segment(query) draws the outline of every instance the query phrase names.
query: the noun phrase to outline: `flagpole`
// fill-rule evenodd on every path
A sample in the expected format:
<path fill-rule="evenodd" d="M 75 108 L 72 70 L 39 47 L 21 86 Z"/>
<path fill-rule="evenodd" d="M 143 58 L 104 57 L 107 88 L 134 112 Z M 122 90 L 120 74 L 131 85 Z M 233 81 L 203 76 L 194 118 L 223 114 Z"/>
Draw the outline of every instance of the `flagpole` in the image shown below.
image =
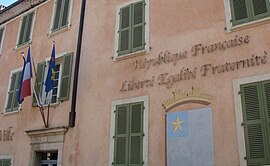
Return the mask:
<path fill-rule="evenodd" d="M 33 83 L 32 86 L 34 94 L 35 97 L 40 111 L 43 121 L 43 122 L 46 128 L 46 125 L 47 127 L 45 120 L 44 110 L 43 107 L 40 102 L 38 98 L 34 87 L 33 88 Z M 32 84 L 32 79 L 31 82 Z"/>
<path fill-rule="evenodd" d="M 49 64 L 46 78 L 45 85 L 46 99 L 48 99 L 47 118 L 47 125 L 45 126 L 49 127 L 49 121 L 50 107 L 52 96 L 52 92 L 54 85 L 55 74 L 54 76 L 55 68 L 55 41 L 53 41 L 53 47 L 51 55 Z M 50 93 L 49 95 L 48 97 L 48 93 Z"/>
<path fill-rule="evenodd" d="M 31 80 L 33 92 L 34 92 L 34 95 L 36 99 L 38 107 L 39 107 L 39 109 L 43 122 L 45 126 L 46 129 L 47 127 L 45 119 L 44 109 L 42 104 L 40 96 L 37 95 L 34 84 L 32 82 L 32 80 Z M 35 78 L 35 85 L 37 85 L 37 73 L 35 67 L 35 63 L 33 57 L 31 57 L 33 63 L 32 66 L 34 70 Z"/>
<path fill-rule="evenodd" d="M 50 105 L 50 101 L 48 105 L 47 116 L 47 129 L 49 126 L 49 119 Z"/>
<path fill-rule="evenodd" d="M 41 86 L 39 94 L 39 95 L 38 97 L 34 88 L 34 91 L 36 96 L 36 100 L 39 101 L 39 104 L 41 115 L 43 119 L 45 127 L 47 126 L 45 121 L 45 117 L 44 110 L 40 94 L 42 93 L 43 85 L 43 81 L 41 81 Z M 35 82 L 36 87 L 38 82 L 37 77 L 37 73 L 35 68 L 34 66 L 35 79 L 36 77 Z M 35 63 L 33 58 L 32 56 L 33 65 L 35 66 Z"/>
<path fill-rule="evenodd" d="M 45 128 L 47 126 L 45 120 L 44 110 L 41 101 L 40 103 L 40 99 L 38 98 L 35 90 L 34 85 L 32 82 L 32 80 L 31 80 L 33 92 L 34 92 L 34 95 L 36 99 L 38 107 L 39 107 L 40 113 L 42 117 L 44 125 L 45 125 Z"/>

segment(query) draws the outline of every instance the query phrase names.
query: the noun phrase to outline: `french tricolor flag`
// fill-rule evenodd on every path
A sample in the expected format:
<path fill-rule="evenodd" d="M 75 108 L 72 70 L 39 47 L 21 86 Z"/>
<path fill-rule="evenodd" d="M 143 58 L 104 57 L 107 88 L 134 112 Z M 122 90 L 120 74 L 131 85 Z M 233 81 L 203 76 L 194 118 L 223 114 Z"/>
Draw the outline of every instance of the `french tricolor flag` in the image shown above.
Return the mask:
<path fill-rule="evenodd" d="M 21 104 L 25 97 L 30 96 L 31 96 L 31 86 L 32 70 L 30 54 L 30 48 L 29 46 L 28 53 L 26 61 L 24 57 L 23 56 L 24 60 L 24 64 L 23 68 L 22 75 L 20 83 L 19 88 L 17 99 L 18 99 L 18 103 Z"/>

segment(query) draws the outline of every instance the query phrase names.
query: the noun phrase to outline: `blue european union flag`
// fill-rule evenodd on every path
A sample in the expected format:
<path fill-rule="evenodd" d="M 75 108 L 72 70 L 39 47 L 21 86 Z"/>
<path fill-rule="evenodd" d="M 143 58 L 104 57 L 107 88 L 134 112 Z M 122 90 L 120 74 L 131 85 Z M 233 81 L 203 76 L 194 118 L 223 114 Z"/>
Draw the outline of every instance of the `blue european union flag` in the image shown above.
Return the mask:
<path fill-rule="evenodd" d="M 52 50 L 51 57 L 49 65 L 49 67 L 45 83 L 45 90 L 47 96 L 48 92 L 52 90 L 54 86 L 55 72 L 55 44 L 53 44 L 53 48 Z"/>

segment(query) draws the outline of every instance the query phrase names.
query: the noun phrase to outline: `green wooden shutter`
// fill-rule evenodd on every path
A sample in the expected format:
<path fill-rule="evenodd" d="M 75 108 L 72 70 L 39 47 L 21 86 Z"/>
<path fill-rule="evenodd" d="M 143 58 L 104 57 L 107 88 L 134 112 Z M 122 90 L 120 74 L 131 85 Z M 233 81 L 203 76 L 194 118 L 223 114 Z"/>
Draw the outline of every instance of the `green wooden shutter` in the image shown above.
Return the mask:
<path fill-rule="evenodd" d="M 27 18 L 27 22 L 25 36 L 23 44 L 24 43 L 25 43 L 29 41 L 30 41 L 30 37 L 32 28 L 32 25 L 34 13 L 33 12 L 29 14 L 28 14 Z"/>
<path fill-rule="evenodd" d="M 265 124 L 267 132 L 268 144 L 267 149 L 268 147 L 268 163 L 266 164 L 270 164 L 270 139 L 269 141 L 270 137 L 270 80 L 266 81 L 264 81 L 261 83 L 262 87 L 263 91 L 262 89 L 263 94 L 265 115 L 264 117 L 266 122 Z"/>
<path fill-rule="evenodd" d="M 115 123 L 115 127 L 114 146 L 114 160 L 113 165 L 118 166 L 126 166 L 128 163 L 128 130 L 129 124 L 128 126 L 129 119 L 128 121 L 129 114 L 128 109 L 128 105 L 122 105 L 116 107 Z"/>
<path fill-rule="evenodd" d="M 0 31 L 0 49 L 2 44 L 3 40 L 2 42 L 3 38 L 3 34 L 4 28 L 1 28 Z"/>
<path fill-rule="evenodd" d="M 136 51 L 144 49 L 145 45 L 145 8 L 145 2 L 143 1 L 135 3 L 132 6 L 132 19 L 133 17 L 132 26 L 132 52 L 136 52 Z"/>
<path fill-rule="evenodd" d="M 29 14 L 27 14 L 27 15 L 23 17 L 21 27 L 19 39 L 18 44 L 18 46 L 20 46 L 28 42 L 29 40 L 30 42 L 30 38 L 32 27 L 32 25 L 34 13 L 33 12 Z"/>
<path fill-rule="evenodd" d="M 266 128 L 263 117 L 265 116 L 264 113 L 263 109 L 264 109 L 261 92 L 261 88 L 258 83 L 251 83 L 253 84 L 248 84 L 242 85 L 240 86 L 242 94 L 242 99 L 243 115 L 244 123 L 245 141 L 246 145 L 247 161 L 248 165 L 260 165 L 267 164 L 268 156 L 268 144 L 267 139 Z"/>
<path fill-rule="evenodd" d="M 131 52 L 131 4 L 120 9 L 120 17 L 119 34 L 118 52 L 118 55 L 121 55 L 126 54 Z"/>
<path fill-rule="evenodd" d="M 4 159 L 3 164 L 3 166 L 10 166 L 11 164 L 11 159 Z M 0 164 L 0 166 L 1 166 L 1 165 Z"/>
<path fill-rule="evenodd" d="M 24 37 L 25 27 L 26 29 L 27 16 L 24 16 L 22 19 L 21 27 L 20 32 L 19 38 L 18 45 L 19 46 L 23 44 Z"/>
<path fill-rule="evenodd" d="M 252 8 L 251 12 L 252 11 L 253 20 L 256 20 L 270 15 L 269 4 L 269 0 L 251 0 L 251 4 L 250 2 Z"/>
<path fill-rule="evenodd" d="M 129 162 L 130 166 L 134 165 L 138 166 L 142 166 L 143 164 L 143 104 L 141 103 L 134 103 L 136 104 L 131 104 L 130 115 L 130 128 L 129 155 Z"/>
<path fill-rule="evenodd" d="M 19 86 L 22 75 L 22 71 L 19 71 L 15 74 L 17 74 L 17 78 L 15 86 L 16 87 L 16 91 L 14 95 L 16 95 L 14 97 L 13 110 L 17 110 L 19 105 L 17 97 L 19 89 Z"/>
<path fill-rule="evenodd" d="M 231 1 L 232 17 L 233 25 L 241 24 L 246 22 L 250 21 L 250 12 L 249 3 L 248 1 L 250 0 L 229 0 Z"/>
<path fill-rule="evenodd" d="M 10 86 L 8 93 L 8 99 L 6 107 L 6 112 L 11 112 L 12 110 L 12 102 L 15 91 L 16 75 L 17 77 L 16 73 L 13 73 L 11 77 L 11 81 Z"/>
<path fill-rule="evenodd" d="M 63 11 L 62 14 L 61 19 L 62 17 L 61 22 L 61 27 L 63 27 L 67 25 L 68 23 L 68 18 L 69 10 L 69 6 L 70 0 L 64 0 L 64 3 L 62 11 Z"/>
<path fill-rule="evenodd" d="M 11 82 L 8 94 L 8 99 L 6 107 L 6 112 L 11 112 L 17 109 L 18 107 L 17 95 L 19 86 L 20 79 L 21 77 L 22 71 L 18 71 L 18 72 L 13 73 L 11 78 Z"/>
<path fill-rule="evenodd" d="M 69 53 L 71 54 L 68 54 L 63 57 L 64 59 L 63 66 L 62 70 L 63 70 L 61 78 L 60 95 L 59 99 L 60 101 L 64 101 L 69 99 L 70 83 L 71 78 L 72 66 L 72 61 L 73 53 Z"/>
<path fill-rule="evenodd" d="M 45 61 L 40 63 L 37 66 L 37 77 L 35 81 L 35 91 L 37 95 L 37 97 L 40 97 L 41 99 L 42 95 L 42 90 L 44 78 L 45 66 L 46 62 Z M 35 96 L 33 93 L 33 99 L 32 106 L 37 106 L 37 101 Z"/>
<path fill-rule="evenodd" d="M 58 0 L 54 3 L 56 3 L 56 7 L 54 17 L 54 19 L 52 31 L 54 31 L 58 29 L 60 25 L 60 17 L 61 11 L 62 1 L 64 0 Z"/>

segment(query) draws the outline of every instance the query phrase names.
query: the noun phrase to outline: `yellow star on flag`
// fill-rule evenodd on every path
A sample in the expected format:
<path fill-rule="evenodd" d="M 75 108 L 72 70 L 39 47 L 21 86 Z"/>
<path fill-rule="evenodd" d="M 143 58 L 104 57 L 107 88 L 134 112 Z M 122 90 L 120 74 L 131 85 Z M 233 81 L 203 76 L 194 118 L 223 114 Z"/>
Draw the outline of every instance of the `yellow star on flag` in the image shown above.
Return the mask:
<path fill-rule="evenodd" d="M 51 80 L 55 80 L 55 71 L 52 67 L 52 73 Z"/>
<path fill-rule="evenodd" d="M 175 121 L 173 122 L 171 122 L 171 124 L 173 127 L 173 132 L 174 132 L 178 131 L 176 130 L 183 131 L 182 126 L 184 123 L 184 121 L 179 121 L 179 120 L 178 116 L 177 116 Z"/>

